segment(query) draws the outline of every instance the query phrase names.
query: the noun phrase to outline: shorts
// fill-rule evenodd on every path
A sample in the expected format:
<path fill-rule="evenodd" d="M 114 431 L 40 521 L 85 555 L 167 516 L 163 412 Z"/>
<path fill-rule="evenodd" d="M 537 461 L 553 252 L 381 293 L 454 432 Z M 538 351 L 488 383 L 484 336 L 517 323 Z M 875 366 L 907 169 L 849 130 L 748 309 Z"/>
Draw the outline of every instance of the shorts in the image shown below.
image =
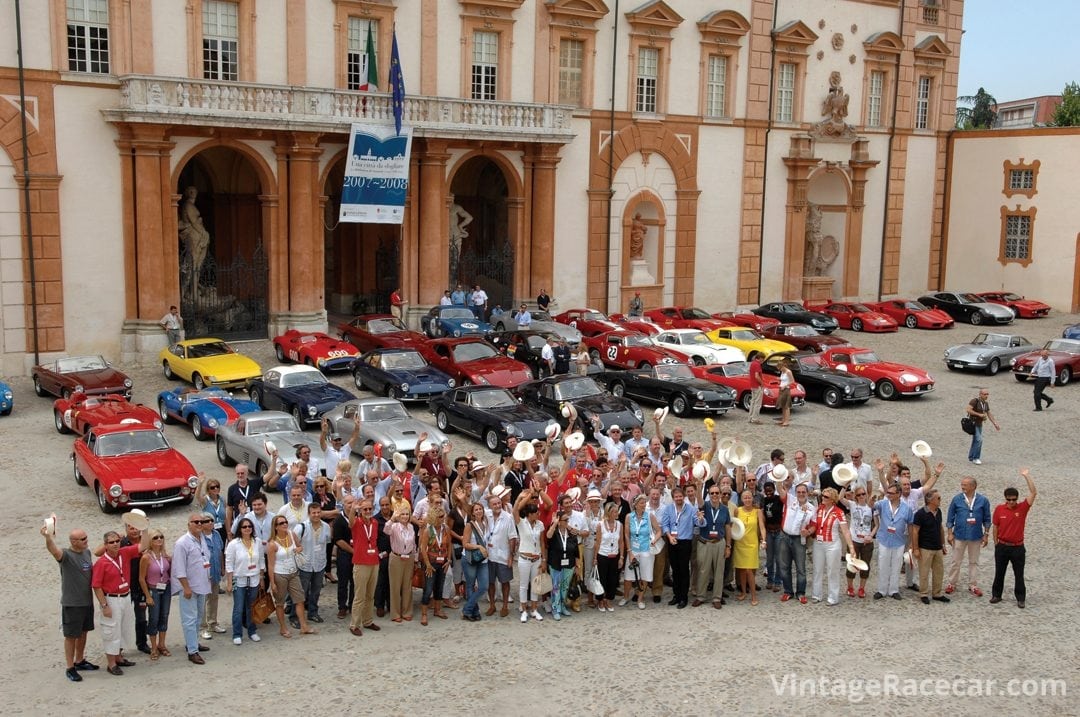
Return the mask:
<path fill-rule="evenodd" d="M 790 388 L 784 388 L 779 390 L 779 395 L 777 401 L 777 408 L 781 410 L 788 409 L 791 407 L 791 392 Z"/>
<path fill-rule="evenodd" d="M 653 566 L 655 557 L 648 551 L 641 553 L 630 552 L 630 559 L 625 563 L 623 574 L 623 579 L 632 582 L 636 580 L 640 580 L 651 583 L 653 579 Z M 637 577 L 635 577 L 634 571 L 630 565 L 635 557 L 638 561 Z"/>
<path fill-rule="evenodd" d="M 86 632 L 94 630 L 94 606 L 62 606 L 62 632 L 65 638 L 79 638 Z"/>
<path fill-rule="evenodd" d="M 513 577 L 513 569 L 508 565 L 489 561 L 489 586 L 495 587 L 498 584 L 509 584 Z"/>
<path fill-rule="evenodd" d="M 283 606 L 283 602 L 287 592 L 293 603 L 299 606 L 305 602 L 305 595 L 301 581 L 300 582 L 299 572 L 295 572 L 287 575 L 273 574 L 273 596 L 276 603 Z"/>

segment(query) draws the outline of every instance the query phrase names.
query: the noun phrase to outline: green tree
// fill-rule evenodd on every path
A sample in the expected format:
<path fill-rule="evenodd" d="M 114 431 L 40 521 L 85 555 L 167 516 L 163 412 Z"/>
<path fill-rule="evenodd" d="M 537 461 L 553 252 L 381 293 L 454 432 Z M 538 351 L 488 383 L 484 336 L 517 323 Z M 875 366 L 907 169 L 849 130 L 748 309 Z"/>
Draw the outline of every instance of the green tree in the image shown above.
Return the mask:
<path fill-rule="evenodd" d="M 967 105 L 957 107 L 956 114 L 956 127 L 960 129 L 989 129 L 993 127 L 997 114 L 995 110 L 998 101 L 981 86 L 975 96 L 962 96 L 957 98 L 958 105 Z"/>
<path fill-rule="evenodd" d="M 1052 126 L 1080 126 L 1080 86 L 1077 82 L 1067 83 L 1062 93 L 1062 102 L 1055 109 L 1051 122 Z"/>

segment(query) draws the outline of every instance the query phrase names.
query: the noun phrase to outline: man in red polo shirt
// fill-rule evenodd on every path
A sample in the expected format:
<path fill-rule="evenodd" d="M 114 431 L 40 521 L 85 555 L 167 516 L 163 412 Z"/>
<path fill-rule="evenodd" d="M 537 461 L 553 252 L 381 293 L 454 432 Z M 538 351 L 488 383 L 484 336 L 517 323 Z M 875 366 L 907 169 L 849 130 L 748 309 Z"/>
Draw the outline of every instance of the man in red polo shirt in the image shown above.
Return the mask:
<path fill-rule="evenodd" d="M 149 542 L 149 531 L 143 531 L 142 543 L 120 547 L 121 536 L 113 530 L 104 535 L 105 552 L 93 566 L 91 576 L 91 586 L 101 610 L 99 622 L 102 633 L 102 640 L 108 663 L 107 671 L 114 675 L 123 675 L 122 667 L 129 667 L 136 664 L 121 656 L 121 649 L 134 643 L 134 608 L 129 598 L 134 578 L 130 573 L 130 561 L 137 558 L 147 549 Z"/>
<path fill-rule="evenodd" d="M 352 556 L 354 591 L 354 595 L 350 625 L 350 632 L 355 636 L 362 636 L 362 627 L 378 632 L 380 628 L 373 622 L 374 600 L 375 590 L 378 578 L 380 559 L 378 545 L 379 525 L 373 516 L 374 507 L 370 499 L 365 499 L 354 506 L 351 522 L 353 552 Z"/>
<path fill-rule="evenodd" d="M 1004 503 L 995 508 L 992 518 L 992 533 L 995 546 L 995 574 L 992 586 L 991 604 L 1000 603 L 1004 587 L 1005 575 L 1010 562 L 1013 569 L 1015 582 L 1014 593 L 1019 608 L 1025 608 L 1026 592 L 1024 577 L 1024 568 L 1026 556 L 1026 550 L 1024 546 L 1024 533 L 1027 515 L 1037 495 L 1036 488 L 1027 468 L 1020 471 L 1028 486 L 1029 492 L 1027 499 L 1018 502 L 1019 492 L 1015 487 L 1009 487 L 1004 490 Z"/>

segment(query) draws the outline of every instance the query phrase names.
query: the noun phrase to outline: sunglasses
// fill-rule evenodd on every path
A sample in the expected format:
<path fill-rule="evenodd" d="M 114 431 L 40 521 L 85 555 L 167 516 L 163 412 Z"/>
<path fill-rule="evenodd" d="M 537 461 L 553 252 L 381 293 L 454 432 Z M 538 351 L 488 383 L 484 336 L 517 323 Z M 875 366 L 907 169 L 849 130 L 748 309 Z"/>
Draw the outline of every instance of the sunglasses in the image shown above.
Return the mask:
<path fill-rule="evenodd" d="M 105 541 L 105 544 L 109 545 L 112 544 L 117 544 L 121 542 L 121 540 L 119 539 L 115 539 L 111 540 Z"/>

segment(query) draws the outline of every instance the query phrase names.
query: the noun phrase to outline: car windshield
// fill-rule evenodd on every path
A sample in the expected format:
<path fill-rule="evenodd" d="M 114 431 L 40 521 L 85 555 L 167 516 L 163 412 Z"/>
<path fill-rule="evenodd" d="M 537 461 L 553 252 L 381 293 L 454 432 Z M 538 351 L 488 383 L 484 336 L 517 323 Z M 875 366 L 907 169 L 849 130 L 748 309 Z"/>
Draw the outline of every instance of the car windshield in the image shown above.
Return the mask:
<path fill-rule="evenodd" d="M 682 316 L 685 319 L 710 319 L 711 317 L 708 313 L 696 307 L 689 308 L 683 309 Z"/>
<path fill-rule="evenodd" d="M 489 358 L 497 355 L 497 353 L 492 347 L 485 343 L 479 342 L 472 342 L 457 345 L 453 347 L 453 356 L 455 362 L 460 363 Z"/>
<path fill-rule="evenodd" d="M 972 342 L 973 345 L 984 345 L 1002 347 L 1007 347 L 1009 344 L 1009 337 L 1004 335 L 979 333 Z"/>
<path fill-rule="evenodd" d="M 310 371 L 301 371 L 284 374 L 282 378 L 282 387 L 294 387 L 306 385 L 319 385 L 329 383 L 326 378 L 319 370 L 312 370 Z"/>
<path fill-rule="evenodd" d="M 729 335 L 731 340 L 740 341 L 749 341 L 758 340 L 763 338 L 750 329 L 737 329 L 735 330 L 731 330 Z"/>
<path fill-rule="evenodd" d="M 530 312 L 533 321 L 544 321 L 548 322 L 552 321 L 551 317 L 549 313 L 545 311 L 536 310 Z"/>
<path fill-rule="evenodd" d="M 853 312 L 860 313 L 867 313 L 872 311 L 870 308 L 863 304 L 852 304 L 850 307 Z"/>
<path fill-rule="evenodd" d="M 959 294 L 957 295 L 959 299 L 960 303 L 983 303 L 986 301 L 982 298 L 972 293 L 966 293 L 964 294 Z"/>
<path fill-rule="evenodd" d="M 908 301 L 903 303 L 903 308 L 906 309 L 916 311 L 923 311 L 928 310 L 926 306 L 917 301 Z"/>
<path fill-rule="evenodd" d="M 802 336 L 809 337 L 818 335 L 818 332 L 808 325 L 792 325 L 784 328 L 783 335 L 792 336 Z"/>
<path fill-rule="evenodd" d="M 799 304 L 795 303 L 785 303 L 779 305 L 778 308 L 779 311 L 790 313 L 802 313 L 806 311 L 804 307 Z"/>
<path fill-rule="evenodd" d="M 474 313 L 468 309 L 456 307 L 442 307 L 439 313 L 440 318 L 445 319 L 464 320 L 476 318 Z"/>
<path fill-rule="evenodd" d="M 798 360 L 799 366 L 804 370 L 815 370 L 827 368 L 827 366 L 820 356 L 815 355 L 802 357 Z"/>
<path fill-rule="evenodd" d="M 1001 300 L 1010 301 L 1019 301 L 1024 298 L 1014 293 L 1005 293 L 1000 296 Z"/>
<path fill-rule="evenodd" d="M 664 364 L 655 366 L 655 373 L 657 378 L 669 380 L 688 379 L 694 378 L 694 374 L 688 366 L 680 364 Z"/>
<path fill-rule="evenodd" d="M 580 318 L 583 320 L 592 321 L 603 321 L 608 318 L 602 313 L 597 311 L 587 311 L 582 313 Z"/>
<path fill-rule="evenodd" d="M 190 391 L 180 395 L 180 403 L 188 403 L 211 399 L 227 399 L 232 395 L 219 389 L 214 390 Z"/>
<path fill-rule="evenodd" d="M 1073 354 L 1080 353 L 1080 341 L 1074 340 L 1063 340 L 1059 339 L 1050 341 L 1045 344 L 1044 349 L 1052 351 L 1058 351 Z"/>
<path fill-rule="evenodd" d="M 409 418 L 409 414 L 401 404 L 396 402 L 390 402 L 361 406 L 361 421 L 374 422 L 403 420 Z"/>
<path fill-rule="evenodd" d="M 624 339 L 624 345 L 628 347 L 643 347 L 651 345 L 650 341 L 643 335 L 639 334 L 635 334 L 631 335 L 627 335 Z"/>
<path fill-rule="evenodd" d="M 511 393 L 505 389 L 493 389 L 473 393 L 471 397 L 471 405 L 477 408 L 484 409 L 503 408 L 517 406 L 517 401 Z"/>
<path fill-rule="evenodd" d="M 224 342 L 214 342 L 192 345 L 187 347 L 187 354 L 188 358 L 193 359 L 210 357 L 224 355 L 233 353 L 232 349 Z"/>
<path fill-rule="evenodd" d="M 280 416 L 246 421 L 245 434 L 249 436 L 264 434 L 284 432 L 299 432 L 299 427 L 292 416 Z"/>
<path fill-rule="evenodd" d="M 880 360 L 873 351 L 864 351 L 852 354 L 851 362 L 855 365 L 866 365 L 880 362 Z"/>
<path fill-rule="evenodd" d="M 387 370 L 396 369 L 418 369 L 426 367 L 427 363 L 419 353 L 414 351 L 406 352 L 386 354 L 381 356 L 381 364 L 382 368 Z"/>
<path fill-rule="evenodd" d="M 406 329 L 397 319 L 391 318 L 371 320 L 367 322 L 366 329 L 370 334 L 381 334 L 405 331 Z"/>
<path fill-rule="evenodd" d="M 100 356 L 84 356 L 58 359 L 56 363 L 56 372 L 63 374 L 75 372 L 98 370 L 105 369 L 107 365 L 104 359 Z"/>
<path fill-rule="evenodd" d="M 529 347 L 530 348 L 536 351 L 540 351 L 547 342 L 547 338 L 545 336 L 537 335 L 529 335 L 526 340 Z"/>
<path fill-rule="evenodd" d="M 680 343 L 688 345 L 709 345 L 711 342 L 705 334 L 701 332 L 679 334 Z"/>
<path fill-rule="evenodd" d="M 554 392 L 556 400 L 570 400 L 582 398 L 602 393 L 602 390 L 596 382 L 590 378 L 580 378 L 561 382 L 554 386 Z"/>
<path fill-rule="evenodd" d="M 133 453 L 140 453 L 168 449 L 169 445 L 160 431 L 154 430 L 142 430 L 108 434 L 98 436 L 95 446 L 95 453 L 100 456 L 118 456 Z"/>
<path fill-rule="evenodd" d="M 732 377 L 744 376 L 749 374 L 749 365 L 745 362 L 735 362 L 721 366 L 720 368 L 723 376 Z"/>

